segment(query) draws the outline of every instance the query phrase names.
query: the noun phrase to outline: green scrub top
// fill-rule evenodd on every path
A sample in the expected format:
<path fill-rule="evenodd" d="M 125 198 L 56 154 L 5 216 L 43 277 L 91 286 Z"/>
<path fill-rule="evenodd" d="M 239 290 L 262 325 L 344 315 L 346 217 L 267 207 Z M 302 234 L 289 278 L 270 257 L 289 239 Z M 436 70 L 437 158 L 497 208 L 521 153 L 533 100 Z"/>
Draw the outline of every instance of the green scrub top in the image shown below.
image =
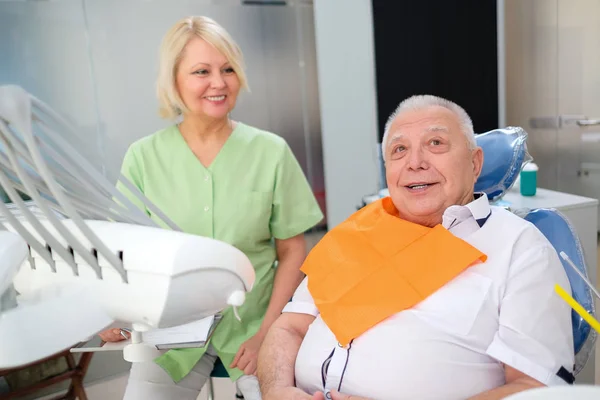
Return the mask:
<path fill-rule="evenodd" d="M 287 239 L 302 233 L 316 225 L 324 217 L 299 164 L 284 139 L 276 135 L 238 122 L 233 131 L 210 166 L 206 168 L 194 155 L 175 125 L 137 141 L 130 146 L 124 158 L 121 172 L 185 232 L 212 238 L 228 243 L 243 251 L 252 263 L 256 273 L 255 283 L 239 312 L 241 323 L 234 317 L 231 306 L 227 308 L 210 341 L 216 350 L 233 381 L 243 375 L 242 370 L 229 368 L 241 344 L 258 332 L 269 303 L 274 282 L 276 253 L 273 239 Z M 208 346 L 200 348 L 170 350 L 155 360 L 176 382 L 185 377 L 204 354 Z M 119 184 L 119 189 L 161 225 L 167 227 L 126 189 Z"/>

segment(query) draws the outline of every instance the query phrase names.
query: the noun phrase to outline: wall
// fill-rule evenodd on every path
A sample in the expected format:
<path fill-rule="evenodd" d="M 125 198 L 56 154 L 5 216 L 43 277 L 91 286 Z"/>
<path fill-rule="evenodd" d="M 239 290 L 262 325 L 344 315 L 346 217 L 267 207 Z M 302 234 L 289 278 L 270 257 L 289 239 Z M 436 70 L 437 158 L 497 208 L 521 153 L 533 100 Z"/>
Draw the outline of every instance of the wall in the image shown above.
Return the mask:
<path fill-rule="evenodd" d="M 599 77 L 600 58 L 596 50 L 600 37 L 600 2 L 596 0 L 503 0 L 504 29 L 506 118 L 507 124 L 522 127 L 528 132 L 527 146 L 534 160 L 540 169 L 537 180 L 539 187 L 595 198 L 600 197 L 600 179 L 592 174 L 577 174 L 585 160 L 586 151 L 592 151 L 590 155 L 597 158 L 599 153 L 599 143 L 582 142 L 583 135 L 587 132 L 597 135 L 597 129 L 578 127 L 575 121 L 582 114 L 594 115 L 600 108 Z M 581 239 L 593 252 L 587 251 L 586 257 L 588 272 L 593 283 L 596 275 L 596 223 L 588 218 L 586 223 L 579 210 L 573 210 L 569 216 L 572 223 L 585 227 L 585 234 L 578 230 Z M 594 378 L 595 361 L 591 359 L 584 370 L 577 377 L 577 383 L 600 383 L 600 370 L 596 369 Z"/>
<path fill-rule="evenodd" d="M 185 0 L 60 0 L 49 2 L 31 2 L 0 0 L 0 84 L 10 83 L 20 85 L 51 106 L 77 127 L 76 147 L 112 182 L 116 180 L 124 153 L 131 143 L 172 123 L 158 118 L 155 91 L 159 43 L 165 32 L 176 20 L 189 15 L 206 15 L 216 20 L 230 32 L 244 52 L 251 91 L 241 93 L 232 117 L 246 123 L 278 134 L 287 140 L 324 209 L 324 187 L 312 0 L 289 2 L 288 6 L 272 5 L 243 5 L 240 0 L 199 0 L 192 2 Z"/>
<path fill-rule="evenodd" d="M 371 0 L 347 0 L 343 2 L 324 0 L 317 0 L 314 5 L 320 104 L 327 208 L 328 212 L 327 222 L 330 229 L 341 222 L 357 209 L 363 196 L 374 193 L 379 187 L 377 149 L 377 135 L 378 129 L 376 109 L 375 82 Z"/>

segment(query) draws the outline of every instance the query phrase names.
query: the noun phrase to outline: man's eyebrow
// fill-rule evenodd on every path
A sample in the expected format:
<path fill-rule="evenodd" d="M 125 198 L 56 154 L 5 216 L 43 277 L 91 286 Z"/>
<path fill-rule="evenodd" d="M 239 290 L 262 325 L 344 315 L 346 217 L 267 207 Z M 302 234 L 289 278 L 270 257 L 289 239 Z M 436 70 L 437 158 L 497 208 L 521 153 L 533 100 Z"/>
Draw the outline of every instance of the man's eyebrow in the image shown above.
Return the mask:
<path fill-rule="evenodd" d="M 445 126 L 441 125 L 433 125 L 426 128 L 427 133 L 428 132 L 440 132 L 449 133 L 449 129 Z M 390 145 L 400 140 L 405 138 L 404 134 L 400 132 L 395 132 L 397 133 L 392 134 L 390 138 L 388 140 L 386 145 Z"/>
<path fill-rule="evenodd" d="M 390 139 L 389 139 L 388 143 L 392 143 L 397 141 L 405 137 L 404 136 L 402 133 L 394 133 Z"/>

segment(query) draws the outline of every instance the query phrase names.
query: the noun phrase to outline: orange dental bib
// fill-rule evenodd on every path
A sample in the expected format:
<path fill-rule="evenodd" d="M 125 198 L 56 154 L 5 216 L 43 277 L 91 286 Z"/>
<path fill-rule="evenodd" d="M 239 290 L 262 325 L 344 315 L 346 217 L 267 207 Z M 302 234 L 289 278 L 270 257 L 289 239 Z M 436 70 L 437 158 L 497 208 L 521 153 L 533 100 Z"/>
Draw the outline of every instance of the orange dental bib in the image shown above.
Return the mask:
<path fill-rule="evenodd" d="M 347 345 L 350 341 L 385 319 L 401 311 L 411 308 L 431 295 L 474 263 L 487 260 L 487 256 L 440 225 L 430 228 L 402 220 L 389 197 L 368 205 L 326 234 L 308 255 L 301 269 L 308 277 L 308 288 L 323 319 L 341 345 Z"/>

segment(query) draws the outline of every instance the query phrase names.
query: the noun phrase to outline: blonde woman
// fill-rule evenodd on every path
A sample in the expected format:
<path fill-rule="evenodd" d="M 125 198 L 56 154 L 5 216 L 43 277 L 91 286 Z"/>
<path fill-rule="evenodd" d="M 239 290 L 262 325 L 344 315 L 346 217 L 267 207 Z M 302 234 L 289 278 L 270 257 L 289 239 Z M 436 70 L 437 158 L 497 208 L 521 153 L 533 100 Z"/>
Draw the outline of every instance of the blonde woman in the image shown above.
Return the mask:
<path fill-rule="evenodd" d="M 213 238 L 232 244 L 244 252 L 252 262 L 256 272 L 256 283 L 239 311 L 242 322 L 237 322 L 230 308 L 226 310 L 208 345 L 204 348 L 170 350 L 151 363 L 133 363 L 124 399 L 195 399 L 209 376 L 217 357 L 221 359 L 229 374 L 246 400 L 261 399 L 255 374 L 258 350 L 268 329 L 277 318 L 303 278 L 299 269 L 305 257 L 305 243 L 303 233 L 317 224 L 323 216 L 304 175 L 298 163 L 284 139 L 274 134 L 231 120 L 229 114 L 235 106 L 240 89 L 248 89 L 241 50 L 223 28 L 208 17 L 191 17 L 178 21 L 167 33 L 160 48 L 160 63 L 157 89 L 161 116 L 171 119 L 180 118 L 180 122 L 131 144 L 125 156 L 121 170 L 142 192 L 186 232 Z M 109 330 L 100 334 L 105 341 L 119 341 L 121 336 Z"/>

